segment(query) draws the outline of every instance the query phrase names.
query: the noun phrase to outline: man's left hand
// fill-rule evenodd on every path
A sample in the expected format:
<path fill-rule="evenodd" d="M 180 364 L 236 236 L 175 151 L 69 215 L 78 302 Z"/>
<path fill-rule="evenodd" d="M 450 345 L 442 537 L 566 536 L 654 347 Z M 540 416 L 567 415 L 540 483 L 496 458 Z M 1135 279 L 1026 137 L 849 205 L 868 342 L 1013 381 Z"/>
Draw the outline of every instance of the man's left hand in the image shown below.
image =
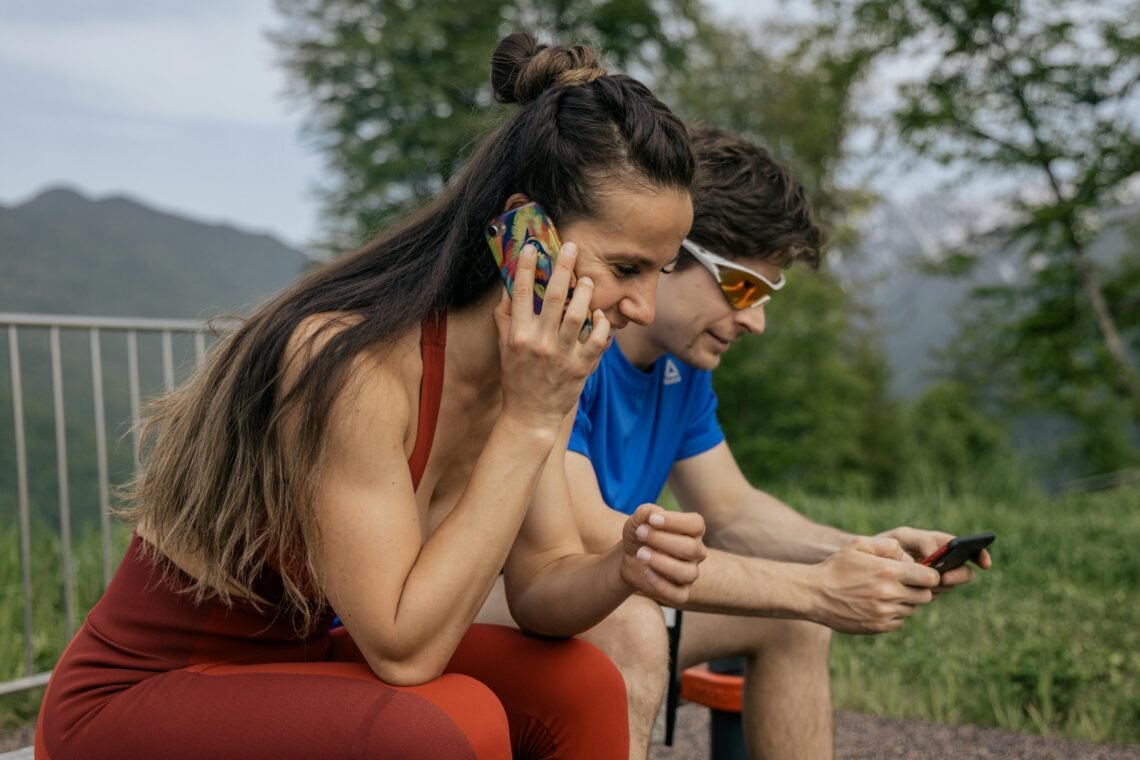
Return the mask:
<path fill-rule="evenodd" d="M 914 560 L 920 561 L 931 554 L 955 536 L 939 531 L 924 530 L 907 527 L 899 527 L 879 534 L 879 537 L 894 538 Z M 974 573 L 968 563 L 960 567 L 943 574 L 941 578 L 941 584 L 936 591 L 942 592 L 951 590 L 955 586 L 964 585 L 972 580 Z M 988 570 L 992 565 L 992 558 L 988 551 L 982 550 L 973 560 L 982 570 Z"/>

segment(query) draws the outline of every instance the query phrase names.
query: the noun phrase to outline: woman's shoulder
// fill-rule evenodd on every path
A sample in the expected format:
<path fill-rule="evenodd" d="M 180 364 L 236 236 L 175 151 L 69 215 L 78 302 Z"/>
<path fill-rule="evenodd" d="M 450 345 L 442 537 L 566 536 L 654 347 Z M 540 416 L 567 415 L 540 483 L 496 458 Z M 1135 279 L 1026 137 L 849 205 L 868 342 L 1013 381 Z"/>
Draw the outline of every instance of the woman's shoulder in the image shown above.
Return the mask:
<path fill-rule="evenodd" d="M 365 318 L 360 315 L 346 312 L 324 312 L 307 316 L 294 329 L 288 340 L 284 356 L 284 366 L 286 385 L 296 381 L 297 377 L 309 364 L 336 336 L 357 325 Z M 372 374 L 377 373 L 383 376 L 396 376 L 407 373 L 410 364 L 418 364 L 421 328 L 417 325 L 392 339 L 384 341 L 381 345 L 370 347 L 359 351 L 352 361 L 353 370 L 366 369 Z"/>
<path fill-rule="evenodd" d="M 357 352 L 348 365 L 333 411 L 334 416 L 349 411 L 356 415 L 362 412 L 378 413 L 392 421 L 409 417 L 411 406 L 404 402 L 410 398 L 410 389 L 418 390 L 422 366 L 419 347 L 421 331 L 417 325 L 392 339 Z M 298 324 L 289 338 L 283 360 L 282 392 L 288 393 L 309 365 L 336 336 L 359 323 L 364 318 L 357 314 L 336 312 L 312 314 Z"/>

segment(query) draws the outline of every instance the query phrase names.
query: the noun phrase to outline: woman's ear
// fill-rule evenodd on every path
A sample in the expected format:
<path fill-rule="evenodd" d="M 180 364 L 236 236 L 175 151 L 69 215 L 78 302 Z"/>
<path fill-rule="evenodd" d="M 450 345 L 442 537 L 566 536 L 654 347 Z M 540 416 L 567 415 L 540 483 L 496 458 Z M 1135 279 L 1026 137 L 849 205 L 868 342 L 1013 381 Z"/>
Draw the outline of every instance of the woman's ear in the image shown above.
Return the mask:
<path fill-rule="evenodd" d="M 531 202 L 531 199 L 525 195 L 520 193 L 515 193 L 508 197 L 503 209 L 503 213 L 505 213 L 516 209 Z"/>

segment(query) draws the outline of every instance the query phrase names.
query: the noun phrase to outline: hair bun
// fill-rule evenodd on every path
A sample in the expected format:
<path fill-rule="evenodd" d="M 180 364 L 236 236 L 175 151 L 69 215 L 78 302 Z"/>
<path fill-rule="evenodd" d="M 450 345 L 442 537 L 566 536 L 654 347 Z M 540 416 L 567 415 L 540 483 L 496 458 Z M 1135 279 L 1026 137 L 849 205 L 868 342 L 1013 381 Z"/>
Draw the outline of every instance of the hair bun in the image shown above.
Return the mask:
<path fill-rule="evenodd" d="M 531 102 L 552 86 L 577 86 L 587 84 L 606 74 L 606 70 L 599 64 L 597 54 L 590 48 L 580 45 L 565 48 L 540 45 L 535 37 L 528 33 L 514 33 L 502 39 L 491 57 L 491 81 L 495 99 L 500 102 L 525 104 Z"/>

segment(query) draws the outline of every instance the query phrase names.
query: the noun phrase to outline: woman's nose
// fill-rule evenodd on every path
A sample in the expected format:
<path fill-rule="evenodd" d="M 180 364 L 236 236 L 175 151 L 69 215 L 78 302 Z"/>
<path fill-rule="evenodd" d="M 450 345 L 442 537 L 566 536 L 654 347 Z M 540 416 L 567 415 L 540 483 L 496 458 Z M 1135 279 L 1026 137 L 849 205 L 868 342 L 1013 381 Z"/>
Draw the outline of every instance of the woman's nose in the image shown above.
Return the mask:
<path fill-rule="evenodd" d="M 657 278 L 653 277 L 651 282 L 640 287 L 619 302 L 619 312 L 625 317 L 636 324 L 644 326 L 652 323 L 655 313 L 655 299 Z"/>

